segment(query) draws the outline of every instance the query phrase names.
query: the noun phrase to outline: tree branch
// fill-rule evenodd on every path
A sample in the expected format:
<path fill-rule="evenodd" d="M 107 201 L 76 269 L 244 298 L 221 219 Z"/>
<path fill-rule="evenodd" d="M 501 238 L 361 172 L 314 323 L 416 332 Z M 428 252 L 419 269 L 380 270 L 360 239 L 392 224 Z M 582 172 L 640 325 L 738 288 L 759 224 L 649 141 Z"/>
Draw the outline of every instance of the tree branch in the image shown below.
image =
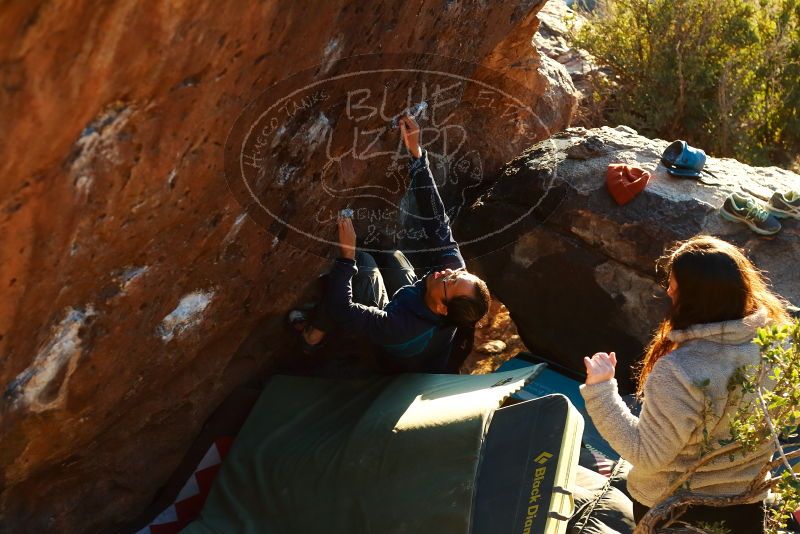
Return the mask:
<path fill-rule="evenodd" d="M 779 439 L 773 423 L 768 411 L 768 409 L 762 393 L 762 389 L 759 385 L 756 389 L 756 391 L 761 407 L 764 418 L 774 442 L 775 447 L 785 466 L 795 480 L 797 480 L 797 476 L 792 469 L 791 465 L 789 463 Z"/>
<path fill-rule="evenodd" d="M 731 506 L 752 502 L 755 496 L 747 492 L 731 496 L 720 496 L 696 494 L 684 491 L 676 494 L 650 509 L 636 526 L 633 534 L 652 534 L 660 523 L 667 519 L 674 509 L 680 506 L 710 506 L 714 507 Z M 674 522 L 679 516 L 670 519 Z M 770 483 L 774 480 L 778 479 L 770 479 Z"/>
<path fill-rule="evenodd" d="M 672 495 L 700 468 L 719 456 L 726 454 L 735 454 L 741 448 L 741 444 L 737 442 L 733 442 L 709 453 L 701 458 L 696 464 L 691 467 L 672 483 L 668 489 L 660 496 L 659 500 L 665 499 Z"/>
<path fill-rule="evenodd" d="M 773 480 L 777 482 L 780 478 L 775 477 L 768 479 L 765 478 L 766 474 L 774 469 L 783 463 L 784 459 L 779 457 L 780 458 L 775 459 L 764 465 L 757 475 L 747 488 L 746 492 L 750 492 L 754 488 L 760 484 L 773 481 Z M 800 457 L 800 448 L 785 455 L 786 460 L 788 460 Z"/>

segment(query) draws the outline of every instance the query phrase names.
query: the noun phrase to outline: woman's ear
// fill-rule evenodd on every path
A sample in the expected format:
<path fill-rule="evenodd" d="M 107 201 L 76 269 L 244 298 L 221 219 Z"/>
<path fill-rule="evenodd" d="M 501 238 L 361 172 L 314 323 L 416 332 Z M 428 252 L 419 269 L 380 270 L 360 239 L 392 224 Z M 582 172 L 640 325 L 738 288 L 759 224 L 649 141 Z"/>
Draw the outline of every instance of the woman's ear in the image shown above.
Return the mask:
<path fill-rule="evenodd" d="M 669 278 L 669 284 L 667 290 L 668 295 L 672 301 L 673 305 L 677 305 L 678 295 L 678 287 L 677 282 L 672 274 L 671 274 Z"/>
<path fill-rule="evenodd" d="M 448 308 L 446 304 L 441 301 L 436 304 L 436 313 L 440 315 L 446 316 L 448 313 Z"/>

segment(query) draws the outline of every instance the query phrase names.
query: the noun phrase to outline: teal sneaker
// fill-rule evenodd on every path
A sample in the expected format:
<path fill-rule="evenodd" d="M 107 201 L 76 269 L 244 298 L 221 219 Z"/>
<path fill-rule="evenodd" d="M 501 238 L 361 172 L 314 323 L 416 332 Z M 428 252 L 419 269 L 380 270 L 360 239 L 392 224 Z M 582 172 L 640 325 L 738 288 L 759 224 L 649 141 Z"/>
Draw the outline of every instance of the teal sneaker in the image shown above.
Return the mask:
<path fill-rule="evenodd" d="M 800 219 L 800 194 L 796 191 L 790 191 L 786 193 L 775 192 L 772 196 L 769 202 L 768 208 L 772 215 L 779 218 L 784 218 L 791 217 Z"/>
<path fill-rule="evenodd" d="M 773 235 L 780 231 L 782 227 L 777 218 L 771 214 L 763 205 L 758 203 L 754 198 L 743 194 L 734 192 L 727 197 L 720 211 L 720 215 L 727 220 L 735 222 L 742 222 L 751 228 L 755 232 L 761 235 Z"/>

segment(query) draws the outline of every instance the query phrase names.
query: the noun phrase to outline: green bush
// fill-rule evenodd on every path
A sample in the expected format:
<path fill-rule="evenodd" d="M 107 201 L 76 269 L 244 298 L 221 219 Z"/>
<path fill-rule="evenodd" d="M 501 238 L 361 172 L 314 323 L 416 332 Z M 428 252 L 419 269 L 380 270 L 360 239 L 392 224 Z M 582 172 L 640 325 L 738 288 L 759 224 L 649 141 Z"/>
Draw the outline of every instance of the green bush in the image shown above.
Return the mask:
<path fill-rule="evenodd" d="M 573 33 L 574 45 L 587 50 L 608 75 L 593 75 L 589 106 L 600 107 L 604 120 L 614 124 L 628 124 L 644 135 L 672 140 L 680 138 L 717 156 L 731 156 L 750 163 L 796 165 L 800 143 L 800 0 L 608 0 L 586 15 L 589 20 Z"/>

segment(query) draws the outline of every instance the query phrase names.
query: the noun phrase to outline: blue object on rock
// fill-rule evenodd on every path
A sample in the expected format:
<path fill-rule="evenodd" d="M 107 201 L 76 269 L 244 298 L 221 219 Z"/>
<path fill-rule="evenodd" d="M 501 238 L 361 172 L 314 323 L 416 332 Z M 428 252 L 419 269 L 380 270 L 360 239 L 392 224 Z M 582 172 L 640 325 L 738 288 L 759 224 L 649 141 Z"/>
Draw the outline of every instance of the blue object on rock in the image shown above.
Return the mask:
<path fill-rule="evenodd" d="M 692 147 L 682 140 L 677 140 L 670 144 L 662 154 L 661 161 L 671 175 L 700 178 L 707 157 L 704 150 Z"/>

